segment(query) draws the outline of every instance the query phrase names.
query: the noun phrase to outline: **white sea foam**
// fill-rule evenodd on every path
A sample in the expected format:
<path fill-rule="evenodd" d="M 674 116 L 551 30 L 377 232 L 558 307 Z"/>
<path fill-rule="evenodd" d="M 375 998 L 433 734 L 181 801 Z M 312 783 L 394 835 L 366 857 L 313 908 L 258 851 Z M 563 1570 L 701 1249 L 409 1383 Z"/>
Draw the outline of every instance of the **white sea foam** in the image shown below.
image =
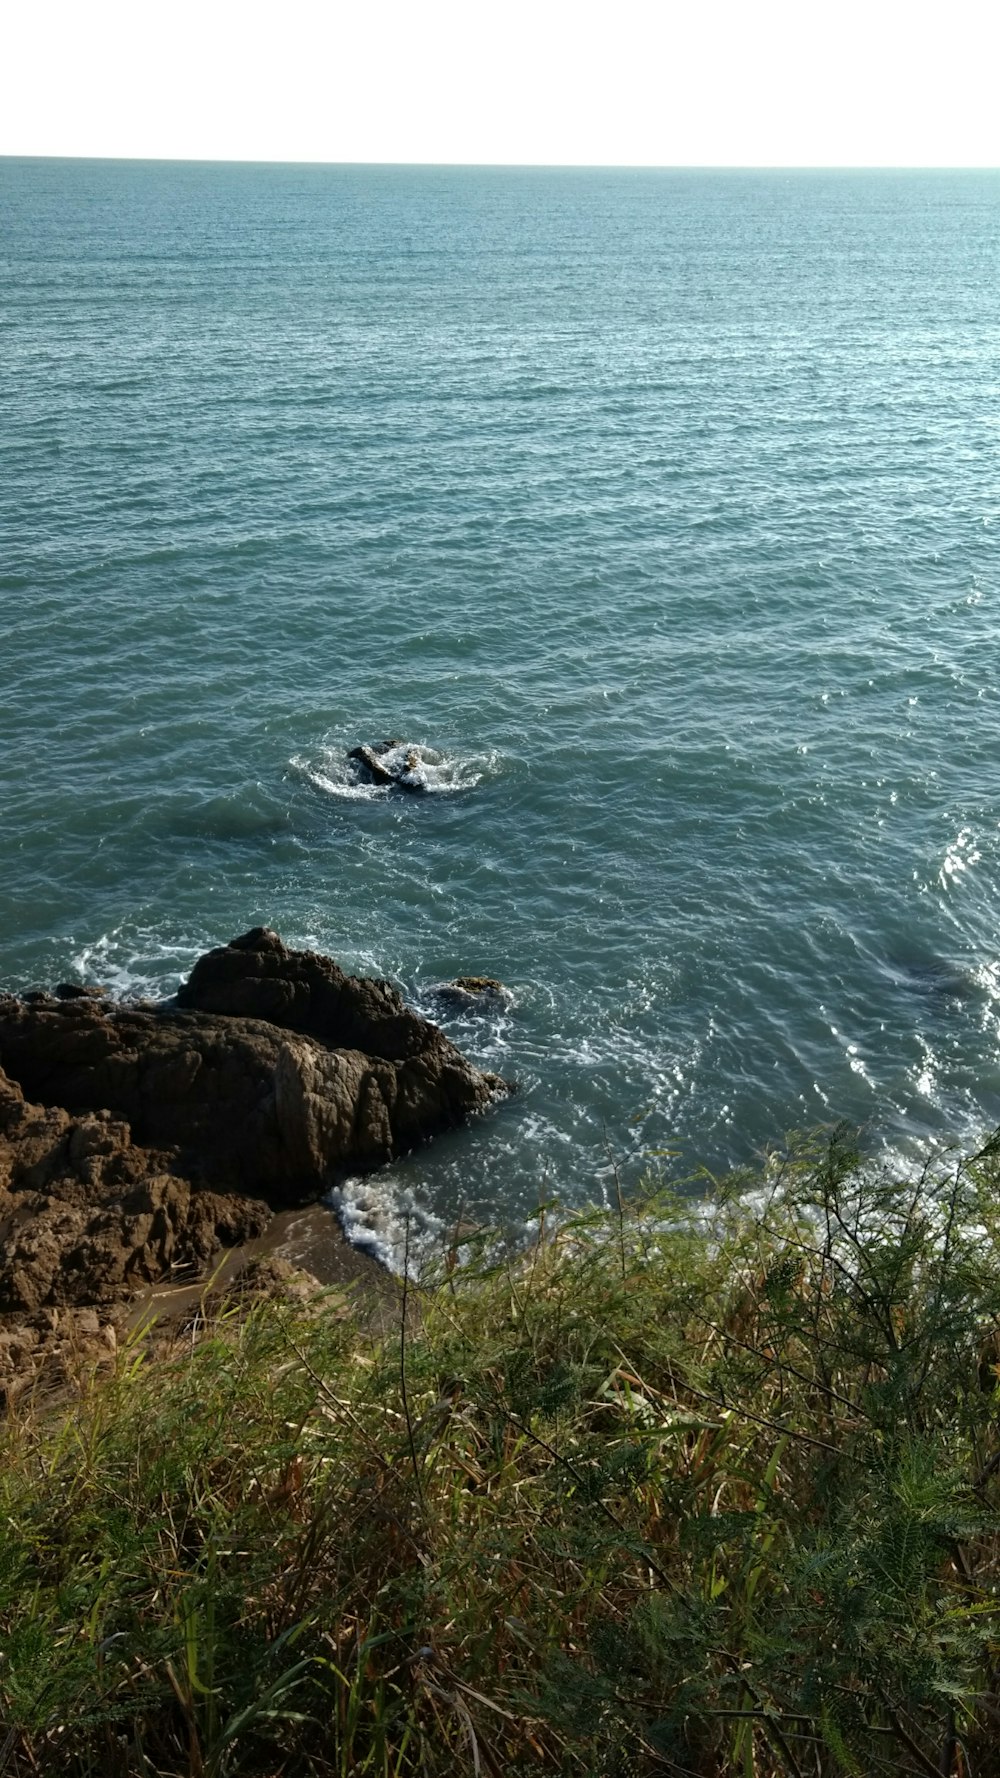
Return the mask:
<path fill-rule="evenodd" d="M 441 994 L 441 984 L 419 987 L 405 996 L 421 1015 L 447 1032 L 452 1041 L 485 1069 L 500 1071 L 507 1065 L 517 1030 L 517 1012 L 522 1002 L 522 993 L 517 989 L 505 988 L 504 997 L 478 996 L 466 1007 L 454 1004 Z"/>
<path fill-rule="evenodd" d="M 80 946 L 71 957 L 71 969 L 82 982 L 106 988 L 114 998 L 124 1002 L 165 997 L 175 992 L 181 978 L 187 975 L 199 955 L 210 946 L 210 940 L 170 940 L 154 929 L 123 924 Z"/>
<path fill-rule="evenodd" d="M 351 1244 L 371 1254 L 390 1270 L 400 1275 L 407 1270 L 409 1277 L 417 1279 L 426 1260 L 439 1252 L 448 1232 L 446 1224 L 418 1202 L 412 1189 L 403 1185 L 396 1168 L 386 1167 L 371 1175 L 349 1178 L 329 1193 L 328 1201 L 336 1211 L 346 1237 Z"/>
<path fill-rule="evenodd" d="M 922 1034 L 918 1032 L 916 1036 L 922 1055 L 922 1065 L 916 1079 L 916 1091 L 923 1097 L 929 1099 L 934 1098 L 938 1084 L 939 1061 L 933 1050 Z"/>
<path fill-rule="evenodd" d="M 938 882 L 944 888 L 950 887 L 954 880 L 981 860 L 982 855 L 971 829 L 965 825 L 959 832 L 948 848 L 938 874 Z"/>

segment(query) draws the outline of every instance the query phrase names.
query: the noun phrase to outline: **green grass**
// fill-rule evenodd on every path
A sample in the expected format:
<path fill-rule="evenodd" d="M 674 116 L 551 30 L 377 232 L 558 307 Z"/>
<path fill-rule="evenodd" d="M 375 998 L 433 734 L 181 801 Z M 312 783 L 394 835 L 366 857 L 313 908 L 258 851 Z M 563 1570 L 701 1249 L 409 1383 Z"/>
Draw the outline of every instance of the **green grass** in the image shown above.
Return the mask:
<path fill-rule="evenodd" d="M 666 1194 L 556 1224 L 529 1255 L 447 1267 L 437 1288 L 401 1306 L 395 1333 L 376 1337 L 332 1298 L 324 1311 L 272 1304 L 225 1312 L 166 1357 L 126 1351 L 115 1374 L 49 1414 L 16 1409 L 0 1448 L 0 1774 L 232 1778 L 469 1773 L 828 1775 L 924 1773 L 953 1778 L 1000 1774 L 1000 1160 L 989 1147 L 912 1182 L 866 1172 L 836 1134 L 771 1158 L 758 1177 L 702 1183 L 708 1203 Z"/>

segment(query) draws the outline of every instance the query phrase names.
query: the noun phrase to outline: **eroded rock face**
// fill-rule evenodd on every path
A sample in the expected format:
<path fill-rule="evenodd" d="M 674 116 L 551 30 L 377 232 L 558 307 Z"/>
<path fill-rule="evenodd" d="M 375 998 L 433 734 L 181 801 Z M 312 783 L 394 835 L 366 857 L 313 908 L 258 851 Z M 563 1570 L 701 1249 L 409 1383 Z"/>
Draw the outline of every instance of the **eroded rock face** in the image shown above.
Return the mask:
<path fill-rule="evenodd" d="M 0 1227 L 0 1312 L 31 1311 L 42 1305 L 96 1303 L 120 1296 L 175 1269 L 205 1266 L 219 1248 L 261 1233 L 272 1209 L 318 1197 L 344 1172 L 373 1168 L 488 1105 L 505 1083 L 472 1067 L 437 1027 L 412 1013 L 389 983 L 348 977 L 327 957 L 289 950 L 273 932 L 260 928 L 202 958 L 174 1007 L 124 1007 L 92 994 L 0 996 Z"/>
<path fill-rule="evenodd" d="M 128 1124 L 101 1112 L 74 1117 L 62 1109 L 27 1103 L 19 1086 L 0 1073 L 0 1309 L 7 1314 L 34 1311 L 46 1305 L 88 1305 L 113 1301 L 163 1276 L 170 1268 L 202 1268 L 223 1246 L 261 1234 L 271 1215 L 266 1203 L 245 1196 L 198 1189 L 170 1169 L 170 1156 L 134 1143 Z"/>
<path fill-rule="evenodd" d="M 205 1184 L 257 1192 L 274 1204 L 300 1202 L 325 1190 L 340 1172 L 375 1167 L 486 1106 L 504 1084 L 472 1067 L 439 1029 L 410 1011 L 388 983 L 348 977 L 329 960 L 311 953 L 289 951 L 273 933 L 261 929 L 203 958 L 177 999 L 185 1010 L 128 1008 L 89 998 L 0 997 L 0 1063 L 29 1099 L 78 1114 L 107 1110 L 130 1124 L 134 1142 L 172 1152 L 184 1176 Z"/>

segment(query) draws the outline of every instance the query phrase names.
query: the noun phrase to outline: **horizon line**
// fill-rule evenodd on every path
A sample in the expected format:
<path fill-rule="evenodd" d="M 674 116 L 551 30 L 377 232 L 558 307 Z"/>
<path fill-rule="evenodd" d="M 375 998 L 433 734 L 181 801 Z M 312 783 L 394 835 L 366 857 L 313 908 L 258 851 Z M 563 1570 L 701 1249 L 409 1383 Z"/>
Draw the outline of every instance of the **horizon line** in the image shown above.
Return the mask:
<path fill-rule="evenodd" d="M 153 154 L 27 152 L 0 150 L 0 161 L 49 161 L 54 162 L 165 165 L 308 167 L 355 169 L 507 171 L 672 172 L 786 173 L 805 172 L 882 172 L 889 173 L 1000 172 L 1000 164 L 971 162 L 948 163 L 819 161 L 787 162 L 646 162 L 459 160 L 334 159 L 290 157 L 282 158 L 247 155 L 219 156 L 192 154 L 157 155 Z"/>

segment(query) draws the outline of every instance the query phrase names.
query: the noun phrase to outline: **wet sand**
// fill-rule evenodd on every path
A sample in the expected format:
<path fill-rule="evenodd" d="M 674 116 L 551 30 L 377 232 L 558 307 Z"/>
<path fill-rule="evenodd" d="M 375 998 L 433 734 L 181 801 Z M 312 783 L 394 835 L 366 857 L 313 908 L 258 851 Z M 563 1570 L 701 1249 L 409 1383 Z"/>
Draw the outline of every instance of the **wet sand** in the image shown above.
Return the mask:
<path fill-rule="evenodd" d="M 356 1304 L 361 1318 L 384 1326 L 400 1312 L 400 1281 L 368 1254 L 347 1243 L 333 1208 L 320 1202 L 276 1214 L 264 1235 L 225 1251 L 210 1274 L 195 1280 L 163 1281 L 146 1289 L 131 1303 L 127 1323 L 131 1330 L 156 1322 L 172 1321 L 195 1314 L 206 1297 L 233 1285 L 251 1262 L 272 1257 L 310 1275 L 322 1286 L 334 1291 L 339 1287 Z"/>

